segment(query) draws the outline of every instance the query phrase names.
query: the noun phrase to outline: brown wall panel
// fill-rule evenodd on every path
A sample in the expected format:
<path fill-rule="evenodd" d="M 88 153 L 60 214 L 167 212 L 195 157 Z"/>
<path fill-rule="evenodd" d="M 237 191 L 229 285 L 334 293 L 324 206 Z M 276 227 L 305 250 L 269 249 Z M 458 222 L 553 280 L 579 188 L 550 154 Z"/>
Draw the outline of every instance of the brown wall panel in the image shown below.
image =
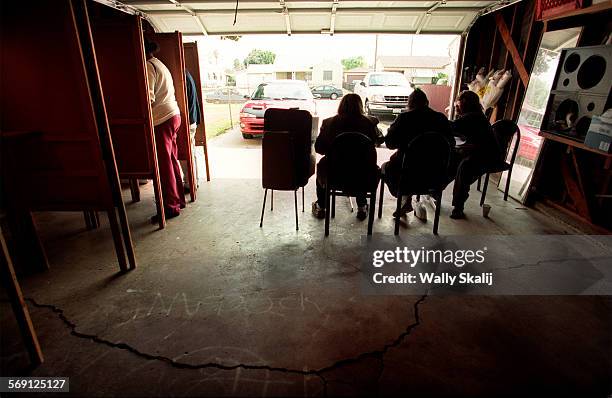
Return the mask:
<path fill-rule="evenodd" d="M 147 88 L 144 50 L 142 42 L 142 33 L 139 17 L 123 13 L 91 1 L 89 7 L 93 38 L 100 75 L 118 169 L 121 177 L 136 176 L 152 178 L 155 173 L 156 159 L 154 135 Z"/>
<path fill-rule="evenodd" d="M 196 131 L 195 140 L 196 138 L 196 145 L 201 146 L 206 146 L 206 136 L 204 118 L 204 104 L 202 92 L 202 84 L 201 80 L 199 59 L 197 43 L 184 43 L 184 49 L 185 67 L 187 71 L 189 71 L 195 81 L 198 99 L 200 104 L 200 110 L 201 122 Z"/>
<path fill-rule="evenodd" d="M 51 207 L 62 209 L 89 207 L 100 208 L 114 206 L 101 151 L 99 137 L 76 28 L 74 16 L 69 2 L 39 2 L 35 7 L 25 7 L 15 2 L 1 2 L 2 21 L 0 32 L 2 38 L 0 76 L 0 110 L 0 127 L 5 138 L 7 132 L 39 132 L 22 141 L 23 146 L 4 139 L 2 144 L 3 158 L 10 155 L 19 172 L 19 177 L 29 188 L 14 194 L 20 206 L 32 208 Z"/>

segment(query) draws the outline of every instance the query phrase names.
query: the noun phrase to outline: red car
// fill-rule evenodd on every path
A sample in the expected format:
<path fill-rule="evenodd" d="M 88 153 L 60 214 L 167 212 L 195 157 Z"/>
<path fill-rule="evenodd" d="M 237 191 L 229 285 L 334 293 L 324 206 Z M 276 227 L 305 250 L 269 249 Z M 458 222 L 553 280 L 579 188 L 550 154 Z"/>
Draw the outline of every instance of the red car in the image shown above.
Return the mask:
<path fill-rule="evenodd" d="M 287 109 L 292 108 L 301 109 L 309 111 L 313 116 L 316 115 L 316 106 L 313 95 L 305 81 L 291 80 L 278 80 L 263 83 L 259 85 L 249 100 L 245 104 L 240 113 L 240 126 L 242 134 L 245 139 L 253 138 L 255 136 L 263 136 L 264 120 L 264 114 L 266 109 L 273 108 Z"/>
<path fill-rule="evenodd" d="M 521 134 L 521 138 L 517 155 L 517 158 L 522 158 L 528 161 L 534 162 L 536 159 L 541 145 L 542 139 L 538 134 L 540 129 L 520 124 L 519 127 Z"/>

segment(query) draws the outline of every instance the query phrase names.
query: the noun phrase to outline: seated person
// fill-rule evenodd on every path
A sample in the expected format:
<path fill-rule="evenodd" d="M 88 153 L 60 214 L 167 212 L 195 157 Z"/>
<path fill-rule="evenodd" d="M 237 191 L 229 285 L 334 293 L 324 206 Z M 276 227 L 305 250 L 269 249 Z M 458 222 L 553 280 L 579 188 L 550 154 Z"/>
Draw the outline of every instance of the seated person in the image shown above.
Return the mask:
<path fill-rule="evenodd" d="M 408 99 L 408 110 L 400 114 L 389 128 L 385 140 L 386 146 L 390 149 L 399 149 L 391 157 L 389 161 L 383 164 L 382 168 L 383 172 L 383 180 L 387 185 L 391 194 L 397 198 L 397 185 L 402 167 L 402 160 L 400 152 L 406 149 L 408 145 L 413 139 L 422 134 L 428 132 L 437 132 L 447 137 L 454 147 L 454 141 L 451 134 L 449 122 L 445 115 L 429 108 L 429 102 L 425 93 L 419 89 L 415 89 Z M 400 217 L 413 210 L 411 202 L 413 197 L 407 195 L 400 211 Z"/>
<path fill-rule="evenodd" d="M 312 207 L 312 212 L 315 217 L 319 218 L 323 218 L 325 214 L 325 191 L 327 164 L 327 155 L 335 138 L 340 134 L 346 132 L 357 132 L 362 133 L 368 137 L 377 145 L 383 142 L 384 137 L 376 125 L 379 121 L 375 118 L 366 117 L 363 113 L 363 108 L 361 98 L 356 94 L 351 93 L 344 96 L 339 104 L 337 115 L 323 120 L 318 137 L 315 142 L 315 151 L 324 156 L 319 162 L 317 166 L 317 174 L 316 183 L 317 201 L 313 202 Z M 357 218 L 363 220 L 366 218 L 368 210 L 367 202 L 365 195 L 356 197 L 358 207 Z"/>
<path fill-rule="evenodd" d="M 456 219 L 464 218 L 464 204 L 468 198 L 470 186 L 473 183 L 491 167 L 497 164 L 503 159 L 488 121 L 483 111 L 478 95 L 471 91 L 462 91 L 455 102 L 457 118 L 451 122 L 452 133 L 465 141 L 466 150 L 456 152 L 456 156 L 452 161 L 451 172 L 455 179 L 452 204 L 454 208 L 450 217 Z"/>

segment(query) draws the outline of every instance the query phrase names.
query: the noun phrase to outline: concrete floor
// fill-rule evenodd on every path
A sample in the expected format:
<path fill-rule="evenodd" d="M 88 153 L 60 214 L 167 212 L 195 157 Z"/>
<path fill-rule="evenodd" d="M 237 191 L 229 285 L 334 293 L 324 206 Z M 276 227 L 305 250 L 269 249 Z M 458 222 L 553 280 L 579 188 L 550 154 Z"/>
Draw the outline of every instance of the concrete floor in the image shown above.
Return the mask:
<path fill-rule="evenodd" d="M 81 214 L 40 213 L 36 218 L 52 267 L 49 271 L 20 279 L 47 361 L 34 370 L 25 370 L 27 361 L 7 304 L 2 302 L 2 375 L 70 376 L 70 396 L 360 396 L 493 397 L 542 396 L 607 397 L 611 390 L 611 306 L 610 297 L 363 296 L 360 292 L 359 244 L 367 223 L 358 221 L 340 198 L 329 238 L 323 237 L 323 222 L 310 216 L 309 209 L 314 196 L 314 178 L 306 189 L 306 213 L 300 213 L 300 231 L 294 231 L 293 193 L 276 192 L 273 213 L 267 209 L 263 228 L 258 228 L 263 192 L 258 178 L 223 178 L 200 184 L 199 199 L 161 231 L 147 221 L 154 211 L 150 184 L 144 187 L 141 202 L 127 205 L 139 268 L 124 275 L 119 274 L 106 217 L 98 230 L 87 231 Z M 505 202 L 491 185 L 487 201 L 493 206 L 490 219 L 481 218 L 476 198 L 472 197 L 467 208 L 468 220 L 455 221 L 448 218 L 450 193 L 444 193 L 440 234 L 555 234 L 576 233 L 569 227 L 512 201 Z M 410 216 L 401 231 L 403 239 L 431 233 L 431 222 L 423 223 Z M 374 234 L 392 234 L 392 198 L 387 194 L 383 219 L 374 221 Z"/>

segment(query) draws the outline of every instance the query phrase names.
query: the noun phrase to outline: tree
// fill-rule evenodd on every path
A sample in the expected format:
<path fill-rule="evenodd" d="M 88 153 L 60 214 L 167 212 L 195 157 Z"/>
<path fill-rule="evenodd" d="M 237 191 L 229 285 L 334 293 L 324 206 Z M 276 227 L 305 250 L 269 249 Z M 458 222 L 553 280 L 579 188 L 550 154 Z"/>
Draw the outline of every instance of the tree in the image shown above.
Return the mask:
<path fill-rule="evenodd" d="M 535 75 L 541 75 L 547 72 L 554 61 L 557 54 L 546 49 L 540 48 L 535 61 L 532 72 L 532 76 Z"/>
<path fill-rule="evenodd" d="M 348 70 L 353 69 L 358 67 L 362 67 L 366 65 L 366 62 L 363 56 L 356 56 L 358 57 L 353 57 L 342 59 L 341 62 L 344 68 L 344 70 Z"/>
<path fill-rule="evenodd" d="M 236 58 L 233 62 L 233 66 L 234 70 L 239 71 L 244 69 L 244 65 L 240 60 Z"/>
<path fill-rule="evenodd" d="M 250 64 L 273 64 L 276 58 L 276 54 L 272 52 L 267 50 L 253 49 L 247 56 L 244 61 L 244 65 L 247 66 Z"/>
<path fill-rule="evenodd" d="M 447 82 L 448 82 L 448 75 L 442 72 L 438 72 L 436 76 L 432 78 L 432 83 L 437 85 L 438 81 L 443 80 Z"/>

